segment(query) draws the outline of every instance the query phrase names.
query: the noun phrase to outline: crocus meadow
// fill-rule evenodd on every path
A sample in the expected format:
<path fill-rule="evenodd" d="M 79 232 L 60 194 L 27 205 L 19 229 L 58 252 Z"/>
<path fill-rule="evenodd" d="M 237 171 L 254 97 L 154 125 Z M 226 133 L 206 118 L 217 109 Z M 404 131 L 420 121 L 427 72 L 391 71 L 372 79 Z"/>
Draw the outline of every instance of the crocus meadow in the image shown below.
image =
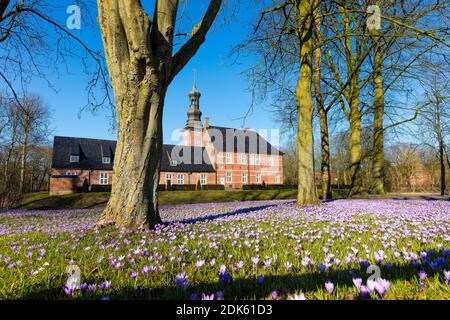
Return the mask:
<path fill-rule="evenodd" d="M 445 201 L 355 200 L 337 200 L 314 206 L 298 206 L 291 200 L 165 206 L 160 209 L 164 223 L 153 230 L 119 230 L 111 224 L 100 228 L 95 225 L 101 210 L 16 211 L 0 211 L 0 298 L 5 299 L 222 299 L 265 299 L 288 300 L 343 299 L 450 299 L 450 203 Z M 67 273 L 69 266 L 80 271 L 77 279 Z"/>

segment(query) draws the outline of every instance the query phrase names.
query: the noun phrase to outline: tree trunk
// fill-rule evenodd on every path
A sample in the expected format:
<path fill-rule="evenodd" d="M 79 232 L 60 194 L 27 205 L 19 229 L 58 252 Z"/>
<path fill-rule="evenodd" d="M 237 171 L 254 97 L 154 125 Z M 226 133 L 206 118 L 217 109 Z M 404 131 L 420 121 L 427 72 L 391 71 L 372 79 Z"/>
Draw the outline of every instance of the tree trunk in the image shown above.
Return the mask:
<path fill-rule="evenodd" d="M 314 172 L 314 157 L 313 134 L 312 118 L 314 109 L 314 105 L 312 97 L 312 44 L 313 16 L 314 0 L 300 0 L 297 4 L 299 15 L 299 32 L 301 36 L 300 61 L 300 75 L 296 89 L 296 96 L 298 107 L 298 130 L 297 135 L 298 157 L 298 188 L 297 203 L 302 204 L 310 204 L 318 202 L 315 185 Z"/>
<path fill-rule="evenodd" d="M 385 194 L 384 181 L 384 130 L 383 126 L 384 106 L 384 93 L 383 86 L 382 63 L 382 54 L 379 34 L 377 33 L 372 37 L 374 46 L 373 78 L 374 92 L 374 129 L 373 152 L 372 175 L 373 183 L 371 192 L 375 194 Z"/>
<path fill-rule="evenodd" d="M 350 113 L 349 117 L 350 127 L 349 148 L 350 166 L 350 173 L 351 179 L 350 184 L 350 188 L 348 196 L 352 197 L 351 196 L 362 193 L 361 161 L 362 156 L 361 153 L 361 114 L 359 110 L 359 90 L 357 81 L 353 80 L 353 85 L 351 86 L 352 94 L 350 105 Z"/>
<path fill-rule="evenodd" d="M 439 147 L 439 152 L 440 174 L 440 194 L 445 196 L 446 192 L 446 179 L 445 160 L 444 143 L 442 135 L 441 125 L 441 121 L 440 117 L 441 115 L 440 111 L 441 111 L 439 107 L 437 108 L 436 119 L 436 128 Z"/>
<path fill-rule="evenodd" d="M 26 163 L 27 151 L 28 145 L 29 127 L 28 123 L 24 123 L 24 140 L 23 142 L 21 156 L 20 173 L 19 188 L 20 192 L 24 193 L 24 183 L 25 179 Z"/>
<path fill-rule="evenodd" d="M 316 46 L 314 50 L 314 88 L 320 122 L 321 152 L 321 182 L 322 200 L 332 199 L 331 188 L 330 158 L 328 123 L 327 118 L 328 112 L 325 107 L 321 89 L 321 73 L 322 55 L 320 46 L 321 44 L 321 33 L 319 13 L 316 8 L 315 16 Z"/>
<path fill-rule="evenodd" d="M 158 189 L 162 148 L 162 119 L 165 94 L 169 85 L 173 79 L 199 49 L 221 6 L 221 0 L 211 0 L 203 19 L 194 29 L 188 41 L 172 57 L 173 39 L 179 2 L 175 0 L 156 1 L 153 20 L 149 18 L 139 0 L 97 0 L 99 21 L 108 69 L 114 91 L 117 117 L 117 142 L 115 151 L 111 195 L 100 219 L 99 223 L 113 222 L 119 227 L 131 229 L 152 228 L 161 221 L 158 210 Z"/>
<path fill-rule="evenodd" d="M 149 96 L 144 99 L 150 104 L 149 119 L 137 119 L 131 116 L 135 113 L 135 99 L 125 100 L 121 107 L 121 117 L 129 120 L 119 126 L 113 172 L 111 194 L 107 205 L 103 212 L 100 223 L 105 223 L 112 221 L 119 227 L 131 229 L 139 229 L 148 226 L 152 228 L 161 222 L 158 209 L 158 196 L 157 191 L 160 174 L 160 162 L 162 150 L 162 109 L 164 101 L 164 92 L 153 89 Z M 138 97 L 141 92 L 136 92 Z"/>

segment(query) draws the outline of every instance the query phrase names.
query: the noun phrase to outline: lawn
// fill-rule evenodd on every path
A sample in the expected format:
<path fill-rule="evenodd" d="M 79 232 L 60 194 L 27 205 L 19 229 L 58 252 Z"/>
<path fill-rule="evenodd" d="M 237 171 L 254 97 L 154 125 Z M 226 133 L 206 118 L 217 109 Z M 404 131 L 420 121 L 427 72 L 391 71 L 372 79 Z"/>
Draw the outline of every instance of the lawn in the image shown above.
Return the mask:
<path fill-rule="evenodd" d="M 161 206 L 161 214 L 166 223 L 153 231 L 134 232 L 119 230 L 112 226 L 96 229 L 95 224 L 100 209 L 41 211 L 15 210 L 0 212 L 0 299 L 199 299 L 207 297 L 236 299 L 449 299 L 450 261 L 450 206 L 444 201 L 359 200 L 339 200 L 316 206 L 298 206 L 289 200 L 258 201 Z M 67 268 L 80 269 L 81 285 L 79 289 L 68 281 Z M 374 269 L 376 275 L 379 267 L 379 277 L 369 281 L 367 271 Z"/>
<path fill-rule="evenodd" d="M 214 202 L 218 203 L 234 201 L 278 200 L 295 199 L 297 194 L 297 190 L 289 189 L 283 190 L 239 190 L 231 191 L 215 190 L 193 191 L 176 191 L 168 192 L 166 191 L 160 192 L 159 200 L 161 205 L 207 203 Z M 19 209 L 38 210 L 78 209 L 100 208 L 105 206 L 109 197 L 109 193 L 103 192 L 78 193 L 63 195 L 51 195 L 47 192 L 39 192 L 26 195 Z M 336 198 L 344 197 L 347 191 L 345 188 L 341 190 L 333 190 L 333 196 Z"/>

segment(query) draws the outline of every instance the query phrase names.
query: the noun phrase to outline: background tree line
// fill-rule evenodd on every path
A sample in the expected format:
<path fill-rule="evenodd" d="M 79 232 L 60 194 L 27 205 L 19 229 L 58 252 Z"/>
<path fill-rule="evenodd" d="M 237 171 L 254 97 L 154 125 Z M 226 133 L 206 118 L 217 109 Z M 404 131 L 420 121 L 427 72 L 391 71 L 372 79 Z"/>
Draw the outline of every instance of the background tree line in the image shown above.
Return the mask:
<path fill-rule="evenodd" d="M 40 97 L 35 95 L 29 95 L 19 101 L 2 97 L 0 101 L 0 208 L 9 208 L 18 205 L 25 193 L 48 190 L 49 177 L 51 168 L 52 151 L 49 139 L 50 133 L 50 110 Z"/>
<path fill-rule="evenodd" d="M 440 170 L 440 193 L 447 193 L 446 181 L 448 134 L 448 103 L 449 1 L 396 0 L 371 2 L 354 0 L 334 1 L 306 0 L 267 0 L 247 40 L 236 48 L 236 52 L 250 52 L 260 58 L 246 73 L 255 94 L 265 101 L 272 101 L 276 119 L 285 124 L 294 135 L 298 150 L 292 151 L 292 142 L 287 143 L 286 172 L 294 172 L 299 191 L 298 203 L 315 203 L 319 198 L 314 181 L 317 168 L 321 171 L 320 198 L 330 198 L 331 172 L 336 169 L 336 174 L 349 189 L 348 196 L 365 193 L 384 194 L 392 185 L 387 180 L 386 172 L 388 165 L 386 147 L 393 145 L 393 140 L 427 144 L 428 148 L 435 151 Z M 378 11 L 368 10 L 372 4 L 377 4 Z M 381 26 L 370 27 L 378 20 Z"/>

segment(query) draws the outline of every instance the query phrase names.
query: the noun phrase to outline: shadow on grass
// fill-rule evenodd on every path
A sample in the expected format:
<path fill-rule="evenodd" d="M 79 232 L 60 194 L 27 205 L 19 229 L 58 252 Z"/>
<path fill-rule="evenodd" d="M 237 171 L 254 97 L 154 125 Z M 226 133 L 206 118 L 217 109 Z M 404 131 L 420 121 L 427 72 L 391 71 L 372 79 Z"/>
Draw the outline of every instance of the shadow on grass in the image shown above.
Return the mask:
<path fill-rule="evenodd" d="M 243 208 L 233 211 L 222 213 L 215 215 L 210 215 L 208 216 L 189 219 L 185 219 L 171 222 L 163 223 L 166 225 L 173 224 L 174 222 L 191 224 L 201 222 L 212 221 L 217 219 L 239 215 L 261 210 L 276 206 L 275 204 L 273 205 L 267 205 L 251 207 Z"/>
<path fill-rule="evenodd" d="M 189 285 L 186 291 L 180 289 L 175 286 L 175 279 L 172 286 L 157 286 L 150 288 L 143 285 L 146 281 L 142 275 L 138 276 L 137 286 L 125 286 L 112 282 L 112 287 L 108 292 L 99 290 L 93 295 L 86 293 L 78 298 L 87 299 L 98 299 L 105 296 L 115 299 L 165 299 L 186 300 L 191 298 L 191 294 L 196 294 L 198 298 L 204 293 L 210 294 L 222 291 L 225 299 L 261 299 L 270 298 L 272 291 L 276 290 L 278 294 L 286 298 L 288 294 L 292 294 L 296 292 L 311 293 L 320 289 L 325 292 L 324 283 L 329 280 L 335 284 L 335 292 L 332 297 L 336 299 L 336 291 L 340 293 L 339 299 L 360 299 L 359 292 L 352 282 L 352 278 L 361 278 L 364 285 L 370 274 L 366 274 L 366 269 L 361 268 L 357 269 L 350 269 L 334 270 L 322 273 L 308 271 L 302 272 L 294 270 L 294 274 L 266 275 L 262 284 L 258 283 L 256 278 L 241 277 L 237 274 L 233 274 L 234 279 L 228 284 L 223 284 L 217 277 L 217 281 L 196 282 Z M 427 265 L 414 266 L 413 264 L 401 265 L 395 264 L 390 267 L 381 266 L 381 277 L 391 282 L 399 280 L 408 281 L 419 290 L 418 271 L 425 270 L 430 278 L 439 273 L 439 282 L 443 284 L 445 280 L 441 268 L 433 269 Z M 41 285 L 48 288 L 43 290 L 34 290 L 20 297 L 22 299 L 67 299 L 62 287 L 51 287 L 46 283 Z M 89 283 L 98 283 L 99 279 L 90 277 L 81 281 Z M 342 295 L 342 288 L 348 289 L 346 295 Z M 329 298 L 328 293 L 324 293 L 323 298 Z M 127 272 L 124 272 L 124 278 L 127 278 Z M 447 291 L 443 286 L 443 292 Z M 156 277 L 154 273 L 151 277 Z"/>

